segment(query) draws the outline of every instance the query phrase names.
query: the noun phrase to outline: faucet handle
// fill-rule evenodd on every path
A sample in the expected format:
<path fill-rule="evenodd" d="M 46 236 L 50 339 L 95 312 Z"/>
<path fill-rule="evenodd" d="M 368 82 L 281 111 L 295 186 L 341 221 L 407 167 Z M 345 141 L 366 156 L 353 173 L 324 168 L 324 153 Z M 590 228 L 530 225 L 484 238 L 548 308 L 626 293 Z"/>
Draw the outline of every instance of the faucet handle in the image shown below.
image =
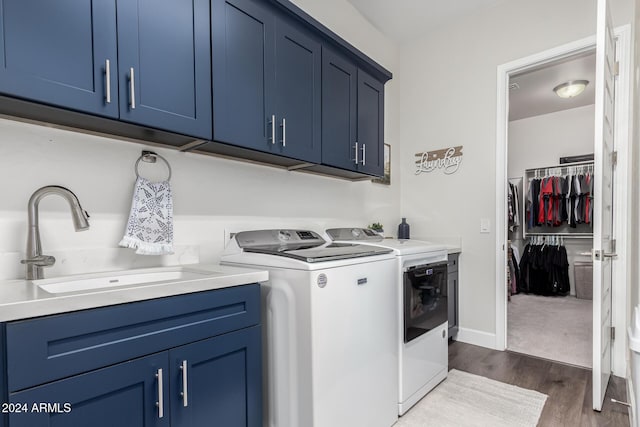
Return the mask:
<path fill-rule="evenodd" d="M 39 267 L 44 267 L 53 266 L 56 261 L 55 257 L 46 255 L 38 255 L 38 256 L 28 259 L 21 260 L 21 264 L 31 264 L 35 265 Z"/>

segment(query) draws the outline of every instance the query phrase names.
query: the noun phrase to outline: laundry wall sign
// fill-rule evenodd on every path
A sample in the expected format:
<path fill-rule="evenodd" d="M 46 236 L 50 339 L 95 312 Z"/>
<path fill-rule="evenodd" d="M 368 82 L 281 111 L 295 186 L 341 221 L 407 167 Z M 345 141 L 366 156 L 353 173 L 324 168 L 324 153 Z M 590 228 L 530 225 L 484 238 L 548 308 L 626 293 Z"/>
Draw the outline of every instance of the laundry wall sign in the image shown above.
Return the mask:
<path fill-rule="evenodd" d="M 443 170 L 444 174 L 452 174 L 458 171 L 462 160 L 463 151 L 462 153 L 463 146 L 457 146 L 426 152 L 416 153 L 416 170 L 415 174 L 418 175 L 424 172 L 431 172 L 437 169 Z"/>

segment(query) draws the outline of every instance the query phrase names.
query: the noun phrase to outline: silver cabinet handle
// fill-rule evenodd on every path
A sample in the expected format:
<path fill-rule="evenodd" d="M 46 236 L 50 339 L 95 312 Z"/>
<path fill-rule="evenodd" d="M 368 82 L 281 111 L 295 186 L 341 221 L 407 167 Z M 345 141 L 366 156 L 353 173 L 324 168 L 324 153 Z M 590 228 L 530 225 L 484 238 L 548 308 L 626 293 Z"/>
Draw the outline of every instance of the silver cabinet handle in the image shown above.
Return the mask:
<path fill-rule="evenodd" d="M 283 118 L 281 128 L 282 126 L 282 140 L 281 140 L 283 148 L 284 147 L 286 147 L 286 122 L 285 118 Z"/>
<path fill-rule="evenodd" d="M 275 115 L 272 115 L 271 118 L 272 119 L 268 122 L 271 126 L 271 135 L 269 139 L 272 143 L 273 144 L 275 144 L 275 140 L 276 136 L 275 133 L 275 127 L 276 119 Z"/>
<path fill-rule="evenodd" d="M 158 400 L 156 401 L 156 405 L 158 408 L 158 418 L 163 418 L 164 414 L 163 393 L 163 371 L 161 368 L 157 370 L 156 376 L 157 380 L 158 396 Z"/>
<path fill-rule="evenodd" d="M 355 154 L 355 158 L 353 159 L 355 164 L 357 165 L 358 163 L 358 142 L 355 142 L 354 149 Z"/>
<path fill-rule="evenodd" d="M 183 391 L 180 393 L 183 401 L 183 406 L 186 407 L 188 406 L 188 392 L 187 365 L 187 361 L 183 360 L 180 366 L 180 370 L 182 371 L 182 385 Z"/>
<path fill-rule="evenodd" d="M 135 95 L 135 84 L 134 69 L 132 66 L 130 69 L 130 76 L 129 80 L 130 84 L 130 106 L 131 110 L 136 108 Z"/>
<path fill-rule="evenodd" d="M 105 87 L 106 91 L 105 98 L 106 103 L 109 104 L 111 101 L 111 95 L 110 74 L 110 60 L 106 58 L 105 63 L 105 80 L 106 78 Z"/>
<path fill-rule="evenodd" d="M 366 165 L 366 145 L 364 142 L 362 145 L 362 159 L 361 163 L 363 167 L 364 166 Z"/>

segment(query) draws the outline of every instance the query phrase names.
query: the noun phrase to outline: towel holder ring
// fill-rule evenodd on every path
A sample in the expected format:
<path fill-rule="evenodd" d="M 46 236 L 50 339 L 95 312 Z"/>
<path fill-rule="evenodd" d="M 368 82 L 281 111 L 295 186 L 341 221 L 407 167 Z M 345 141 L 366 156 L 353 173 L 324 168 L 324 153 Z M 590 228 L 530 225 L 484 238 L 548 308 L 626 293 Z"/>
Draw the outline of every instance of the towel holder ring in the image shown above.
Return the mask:
<path fill-rule="evenodd" d="M 141 156 L 137 160 L 135 164 L 135 169 L 136 177 L 140 178 L 139 169 L 139 164 L 141 160 L 148 163 L 156 163 L 157 158 L 161 159 L 167 167 L 168 171 L 168 176 L 166 181 L 170 181 L 172 175 L 172 171 L 171 167 L 169 163 L 165 158 L 160 155 L 156 153 L 151 151 L 143 150 Z"/>

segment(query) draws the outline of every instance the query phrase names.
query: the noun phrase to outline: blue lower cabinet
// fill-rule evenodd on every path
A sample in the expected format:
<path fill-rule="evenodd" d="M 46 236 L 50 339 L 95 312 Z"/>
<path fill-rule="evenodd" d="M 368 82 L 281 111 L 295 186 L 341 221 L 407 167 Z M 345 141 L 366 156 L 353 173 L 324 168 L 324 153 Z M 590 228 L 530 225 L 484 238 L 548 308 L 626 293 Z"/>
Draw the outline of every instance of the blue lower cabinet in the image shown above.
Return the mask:
<path fill-rule="evenodd" d="M 10 394 L 9 400 L 13 405 L 8 424 L 12 427 L 55 427 L 80 426 L 103 427 L 123 426 L 134 427 L 169 426 L 169 384 L 167 351 L 54 382 L 15 393 Z M 163 377 L 161 382 L 156 376 L 160 369 Z M 162 393 L 163 407 L 159 405 L 159 393 Z M 164 415 L 159 412 L 164 409 Z"/>
<path fill-rule="evenodd" d="M 174 349 L 170 351 L 172 395 L 171 400 L 171 427 L 190 427 L 210 425 L 246 427 L 257 427 L 262 425 L 260 326 L 249 328 Z"/>
<path fill-rule="evenodd" d="M 0 324 L 0 366 L 4 367 L 0 375 L 0 394 L 5 405 L 0 418 L 0 427 L 120 427 L 198 427 L 211 425 L 229 427 L 260 427 L 262 422 L 261 328 L 258 283 L 223 289 L 132 303 Z M 78 356 L 61 364 L 47 364 L 52 360 L 68 357 L 74 354 Z M 43 375 L 37 367 L 44 364 L 52 375 Z M 40 374 L 29 375 L 28 366 Z M 26 361 L 18 364 L 21 353 Z M 55 332 L 63 329 L 63 337 Z M 35 359 L 27 356 L 35 352 Z M 72 364 L 80 368 L 69 369 Z"/>
<path fill-rule="evenodd" d="M 261 326 L 254 326 L 116 365 L 21 391 L 9 395 L 10 408 L 9 425 L 13 427 L 55 427 L 80 426 L 103 427 L 123 426 L 130 427 L 198 427 L 208 425 L 236 427 L 259 427 L 262 423 Z"/>

